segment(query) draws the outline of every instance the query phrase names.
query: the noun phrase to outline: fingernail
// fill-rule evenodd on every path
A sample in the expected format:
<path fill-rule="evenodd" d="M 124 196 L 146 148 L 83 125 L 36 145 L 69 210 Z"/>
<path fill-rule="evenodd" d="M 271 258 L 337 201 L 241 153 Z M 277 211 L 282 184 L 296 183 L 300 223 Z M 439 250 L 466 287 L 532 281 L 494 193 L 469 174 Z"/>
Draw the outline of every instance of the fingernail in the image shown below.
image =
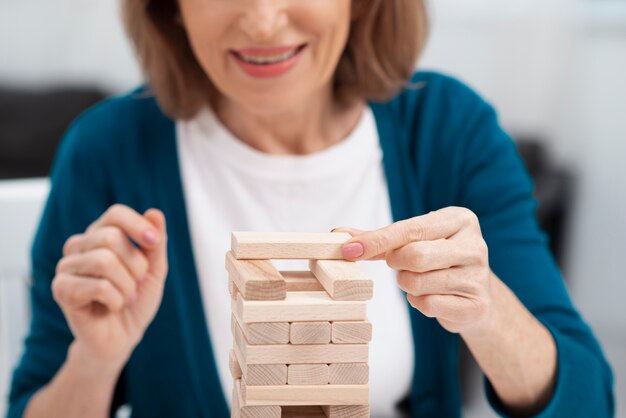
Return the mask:
<path fill-rule="evenodd" d="M 364 253 L 364 248 L 362 244 L 358 242 L 354 242 L 356 243 L 352 243 L 345 245 L 342 249 L 342 254 L 345 258 L 350 259 L 357 258 L 363 255 Z"/>
<path fill-rule="evenodd" d="M 155 230 L 149 229 L 148 229 L 143 232 L 143 237 L 146 242 L 150 244 L 157 244 L 159 241 L 159 237 Z"/>
<path fill-rule="evenodd" d="M 137 292 L 133 292 L 129 297 L 129 300 L 130 304 L 134 304 L 137 300 L 138 299 L 138 295 Z"/>

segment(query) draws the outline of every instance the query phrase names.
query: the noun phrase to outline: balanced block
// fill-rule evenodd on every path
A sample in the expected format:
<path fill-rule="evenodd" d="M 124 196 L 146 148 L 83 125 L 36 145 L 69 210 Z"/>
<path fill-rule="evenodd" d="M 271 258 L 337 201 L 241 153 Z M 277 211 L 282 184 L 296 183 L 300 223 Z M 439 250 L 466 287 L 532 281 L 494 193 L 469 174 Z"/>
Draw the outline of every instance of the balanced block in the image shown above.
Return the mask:
<path fill-rule="evenodd" d="M 331 339 L 333 343 L 339 344 L 344 343 L 370 343 L 372 336 L 372 324 L 368 321 L 333 321 L 332 326 Z"/>
<path fill-rule="evenodd" d="M 291 344 L 296 344 L 300 345 L 305 344 L 329 344 L 331 341 L 331 322 L 293 322 L 290 326 L 290 335 L 289 340 Z"/>
<path fill-rule="evenodd" d="M 244 299 L 241 293 L 237 295 L 233 308 L 238 318 L 244 323 L 268 322 L 328 321 L 348 321 L 353 320 L 357 321 L 366 319 L 366 303 L 362 301 L 335 301 L 325 292 L 288 292 L 285 299 L 281 301 L 252 301 Z"/>
<path fill-rule="evenodd" d="M 328 364 L 292 364 L 288 366 L 288 371 L 287 384 L 292 385 L 325 385 L 329 383 L 329 368 Z"/>
<path fill-rule="evenodd" d="M 251 406 L 245 405 L 242 394 L 241 384 L 241 380 L 237 379 L 234 384 L 232 396 L 231 414 L 231 418 L 281 418 L 282 412 L 281 407 L 276 405 L 260 406 Z"/>
<path fill-rule="evenodd" d="M 304 291 L 324 291 L 323 287 L 310 270 L 308 271 L 282 271 L 280 272 L 286 284 L 287 292 Z"/>
<path fill-rule="evenodd" d="M 363 301 L 371 299 L 373 295 L 373 281 L 359 268 L 355 262 L 343 260 L 310 260 L 310 269 L 331 297 L 335 300 L 358 300 Z"/>
<path fill-rule="evenodd" d="M 369 400 L 369 385 L 292 385 L 270 386 L 262 386 L 242 385 L 242 395 L 245 405 L 253 406 L 274 405 L 286 406 L 291 405 L 299 405 L 304 406 L 317 405 L 321 406 L 330 405 L 359 405 L 368 404 Z"/>
<path fill-rule="evenodd" d="M 290 334 L 290 324 L 287 322 L 276 322 L 254 323 L 244 323 L 236 317 L 236 313 L 234 311 L 231 317 L 231 327 L 234 336 L 234 323 L 237 322 L 241 328 L 249 344 L 255 345 L 274 344 L 286 344 L 289 342 Z"/>
<path fill-rule="evenodd" d="M 241 375 L 248 384 L 257 385 L 281 385 L 287 383 L 287 365 L 279 363 L 268 363 L 252 364 L 246 361 L 245 357 L 240 348 L 241 344 L 245 345 L 245 338 L 242 333 L 241 328 L 235 322 L 235 333 L 234 331 L 235 342 L 233 350 L 237 362 L 241 370 Z"/>
<path fill-rule="evenodd" d="M 332 384 L 342 385 L 347 384 L 367 384 L 369 380 L 369 365 L 366 363 L 336 363 L 329 365 L 329 383 Z"/>
<path fill-rule="evenodd" d="M 233 255 L 232 251 L 229 251 L 226 256 L 225 265 L 231 279 L 239 292 L 246 300 L 283 300 L 286 295 L 286 285 L 284 279 L 280 273 L 269 260 L 237 260 Z"/>
<path fill-rule="evenodd" d="M 245 362 L 248 366 L 256 364 L 286 364 L 351 363 L 355 362 L 364 363 L 368 363 L 368 346 L 363 344 L 340 344 L 298 345 L 287 344 L 283 345 L 250 345 L 236 341 L 237 347 L 242 356 L 241 363 Z"/>
<path fill-rule="evenodd" d="M 328 418 L 370 418 L 370 409 L 369 405 L 333 405 L 331 406 L 323 406 L 322 408 L 324 415 Z"/>
<path fill-rule="evenodd" d="M 343 259 L 341 249 L 344 243 L 351 238 L 350 234 L 341 232 L 333 233 L 302 233 L 280 232 L 232 232 L 231 250 L 237 259 L 246 259 L 250 260 L 259 259 Z"/>

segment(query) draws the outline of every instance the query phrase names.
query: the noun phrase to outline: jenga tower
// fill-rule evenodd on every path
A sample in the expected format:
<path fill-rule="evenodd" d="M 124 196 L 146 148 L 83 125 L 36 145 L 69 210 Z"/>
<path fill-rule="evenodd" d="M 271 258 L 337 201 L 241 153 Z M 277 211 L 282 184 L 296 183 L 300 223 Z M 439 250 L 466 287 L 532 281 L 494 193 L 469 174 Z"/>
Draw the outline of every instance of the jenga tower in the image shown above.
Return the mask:
<path fill-rule="evenodd" d="M 233 232 L 231 250 L 225 255 L 232 300 L 232 329 L 234 341 L 230 357 L 230 367 L 234 382 L 231 417 L 244 418 L 317 417 L 340 418 L 366 418 L 370 416 L 368 379 L 369 375 L 368 354 L 373 327 L 366 317 L 366 301 L 373 296 L 373 283 L 354 262 L 343 260 L 340 247 L 351 237 L 346 233 L 275 233 Z M 308 259 L 310 270 L 278 272 L 270 259 Z"/>

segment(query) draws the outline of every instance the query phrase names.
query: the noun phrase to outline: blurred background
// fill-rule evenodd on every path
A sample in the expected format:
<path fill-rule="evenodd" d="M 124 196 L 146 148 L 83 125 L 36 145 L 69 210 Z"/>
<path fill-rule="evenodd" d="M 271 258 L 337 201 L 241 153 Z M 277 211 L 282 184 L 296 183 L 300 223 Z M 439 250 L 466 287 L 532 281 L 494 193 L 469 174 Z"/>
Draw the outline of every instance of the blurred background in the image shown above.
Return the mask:
<path fill-rule="evenodd" d="M 419 67 L 445 72 L 464 80 L 497 107 L 502 123 L 515 139 L 535 181 L 539 220 L 547 233 L 573 299 L 601 341 L 615 372 L 618 418 L 626 416 L 626 198 L 626 0 L 431 0 L 432 34 Z M 21 342 L 28 323 L 27 289 L 29 277 L 28 250 L 48 187 L 46 177 L 57 143 L 70 121 L 85 108 L 106 97 L 127 91 L 141 83 L 141 77 L 118 19 L 118 2 L 89 0 L 0 0 L 0 189 L 0 416 L 4 415 L 8 378 L 21 349 Z M 463 369 L 465 417 L 493 417 L 482 397 L 482 386 L 476 366 L 464 354 Z"/>

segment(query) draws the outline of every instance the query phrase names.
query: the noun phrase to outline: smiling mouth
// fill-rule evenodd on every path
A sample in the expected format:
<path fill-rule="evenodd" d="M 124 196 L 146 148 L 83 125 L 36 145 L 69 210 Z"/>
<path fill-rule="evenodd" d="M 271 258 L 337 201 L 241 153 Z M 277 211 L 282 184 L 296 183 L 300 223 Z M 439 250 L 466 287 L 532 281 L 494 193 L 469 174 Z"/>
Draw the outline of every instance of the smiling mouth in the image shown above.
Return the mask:
<path fill-rule="evenodd" d="M 308 45 L 303 44 L 285 52 L 270 54 L 265 54 L 259 51 L 255 51 L 255 53 L 233 50 L 231 51 L 236 57 L 249 64 L 263 66 L 276 64 L 284 62 L 292 58 L 298 54 Z"/>

